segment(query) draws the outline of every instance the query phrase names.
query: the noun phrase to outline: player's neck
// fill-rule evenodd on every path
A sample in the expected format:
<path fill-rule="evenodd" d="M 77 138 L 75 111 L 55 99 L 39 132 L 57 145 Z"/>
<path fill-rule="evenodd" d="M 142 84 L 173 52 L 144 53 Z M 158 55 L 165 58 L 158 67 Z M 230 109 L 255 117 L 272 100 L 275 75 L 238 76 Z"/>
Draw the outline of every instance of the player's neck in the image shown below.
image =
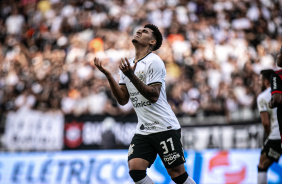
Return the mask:
<path fill-rule="evenodd" d="M 151 49 L 147 48 L 143 48 L 145 49 L 136 49 L 135 52 L 136 50 L 135 55 L 135 59 L 133 60 L 137 61 L 143 58 L 147 55 L 148 55 L 148 53 L 152 52 Z"/>

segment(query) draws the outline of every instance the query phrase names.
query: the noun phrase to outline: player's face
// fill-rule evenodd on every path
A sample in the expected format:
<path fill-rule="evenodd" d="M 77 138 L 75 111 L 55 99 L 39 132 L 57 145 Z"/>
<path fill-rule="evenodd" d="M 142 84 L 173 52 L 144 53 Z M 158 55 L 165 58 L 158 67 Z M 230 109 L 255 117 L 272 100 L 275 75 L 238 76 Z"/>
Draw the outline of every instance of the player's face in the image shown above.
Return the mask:
<path fill-rule="evenodd" d="M 141 28 L 143 29 L 139 29 L 134 36 L 132 40 L 133 43 L 138 43 L 145 46 L 148 45 L 154 40 L 152 30 L 148 28 Z"/>
<path fill-rule="evenodd" d="M 264 82 L 264 78 L 260 73 L 259 80 L 259 84 L 261 88 L 261 91 L 264 91 L 266 88 Z"/>

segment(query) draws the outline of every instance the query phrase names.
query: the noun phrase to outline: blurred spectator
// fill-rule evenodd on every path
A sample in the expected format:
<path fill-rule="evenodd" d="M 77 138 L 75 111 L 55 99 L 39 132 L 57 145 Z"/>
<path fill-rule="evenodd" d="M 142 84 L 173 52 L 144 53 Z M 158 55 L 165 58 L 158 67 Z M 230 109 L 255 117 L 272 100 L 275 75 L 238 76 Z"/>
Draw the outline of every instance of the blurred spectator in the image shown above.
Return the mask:
<path fill-rule="evenodd" d="M 167 70 L 167 96 L 174 112 L 178 115 L 187 115 L 193 117 L 199 117 L 216 115 L 225 116 L 229 121 L 239 118 L 253 118 L 255 114 L 257 91 L 258 87 L 256 83 L 260 70 L 274 66 L 274 57 L 282 42 L 282 1 L 247 0 L 243 1 L 229 0 L 184 1 L 180 0 L 154 0 L 150 1 L 138 0 L 95 1 L 91 0 L 83 1 L 40 0 L 22 1 L 10 0 L 12 1 L 0 1 L 0 113 L 16 110 L 23 107 L 36 109 L 44 111 L 59 110 L 66 114 L 71 113 L 78 116 L 82 114 L 95 114 L 124 115 L 132 113 L 133 109 L 131 105 L 119 106 L 112 96 L 105 78 L 91 65 L 95 56 L 101 58 L 117 79 L 118 69 L 117 64 L 122 57 L 132 57 L 134 47 L 130 44 L 126 44 L 138 27 L 148 23 L 156 24 L 164 34 L 164 42 L 162 47 L 157 53 L 164 60 Z"/>

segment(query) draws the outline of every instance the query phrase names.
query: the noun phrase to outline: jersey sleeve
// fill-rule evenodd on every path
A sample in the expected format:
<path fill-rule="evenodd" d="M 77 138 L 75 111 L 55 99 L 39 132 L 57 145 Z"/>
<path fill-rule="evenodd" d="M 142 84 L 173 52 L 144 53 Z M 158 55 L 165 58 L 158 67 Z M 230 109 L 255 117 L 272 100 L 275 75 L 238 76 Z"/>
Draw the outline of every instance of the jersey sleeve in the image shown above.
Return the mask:
<path fill-rule="evenodd" d="M 264 99 L 262 95 L 259 95 L 257 99 L 257 104 L 258 110 L 259 112 L 263 112 L 268 111 L 268 101 L 267 103 L 266 99 Z"/>
<path fill-rule="evenodd" d="M 146 84 L 149 85 L 162 84 L 163 79 L 165 76 L 165 67 L 163 62 L 158 60 L 154 60 L 149 66 L 146 75 Z"/>
<path fill-rule="evenodd" d="M 124 82 L 125 76 L 122 72 L 123 71 L 119 70 L 119 85 L 125 85 L 125 80 Z"/>
<path fill-rule="evenodd" d="M 273 74 L 271 77 L 271 93 L 272 95 L 276 93 L 278 93 L 282 94 L 282 81 L 279 75 L 277 74 Z"/>

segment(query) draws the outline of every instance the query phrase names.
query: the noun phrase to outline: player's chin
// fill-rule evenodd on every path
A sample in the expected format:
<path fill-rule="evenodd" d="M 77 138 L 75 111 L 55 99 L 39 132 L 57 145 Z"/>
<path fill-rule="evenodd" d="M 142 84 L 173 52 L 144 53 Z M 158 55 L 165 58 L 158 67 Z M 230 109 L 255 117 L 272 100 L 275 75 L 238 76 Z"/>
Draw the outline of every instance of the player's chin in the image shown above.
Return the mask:
<path fill-rule="evenodd" d="M 138 43 L 138 42 L 134 37 L 132 40 L 132 43 Z"/>

